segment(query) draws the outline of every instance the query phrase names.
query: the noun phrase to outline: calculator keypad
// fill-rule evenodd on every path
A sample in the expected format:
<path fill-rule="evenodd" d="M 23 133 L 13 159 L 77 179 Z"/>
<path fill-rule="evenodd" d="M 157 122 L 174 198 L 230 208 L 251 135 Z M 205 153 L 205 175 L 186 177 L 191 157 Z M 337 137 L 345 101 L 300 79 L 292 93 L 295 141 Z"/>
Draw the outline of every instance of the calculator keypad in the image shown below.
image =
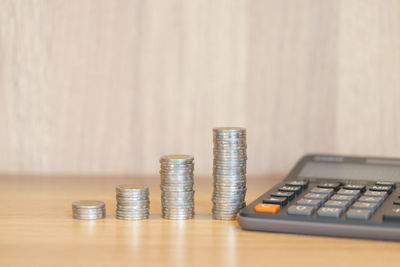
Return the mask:
<path fill-rule="evenodd" d="M 373 214 L 375 214 L 379 208 L 397 186 L 393 183 L 387 182 L 376 182 L 376 184 L 368 186 L 356 184 L 326 183 L 312 184 L 311 189 L 307 189 L 309 181 L 290 181 L 285 183 L 277 191 L 270 194 L 257 206 L 260 213 L 262 208 L 266 209 L 265 213 L 278 213 L 279 207 L 289 206 L 279 213 L 284 212 L 290 215 L 301 216 L 316 216 L 322 218 L 330 218 L 332 219 L 345 218 L 353 220 L 369 220 Z M 380 213 L 382 220 L 388 222 L 400 222 L 400 195 L 399 198 L 392 202 L 392 207 L 389 212 Z M 258 206 L 262 204 L 272 206 Z"/>

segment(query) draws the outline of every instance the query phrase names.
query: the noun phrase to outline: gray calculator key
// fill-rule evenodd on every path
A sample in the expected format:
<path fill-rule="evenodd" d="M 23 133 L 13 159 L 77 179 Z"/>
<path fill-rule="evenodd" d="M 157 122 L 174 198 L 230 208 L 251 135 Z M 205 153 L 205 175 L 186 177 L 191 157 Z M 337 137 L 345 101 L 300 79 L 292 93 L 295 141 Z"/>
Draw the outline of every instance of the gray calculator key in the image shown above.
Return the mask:
<path fill-rule="evenodd" d="M 372 214 L 372 212 L 371 210 L 361 209 L 349 209 L 346 214 L 347 218 L 351 219 L 355 219 L 368 220 Z"/>
<path fill-rule="evenodd" d="M 357 197 L 359 196 L 360 192 L 359 190 L 354 190 L 340 189 L 337 193 L 337 194 L 342 195 L 349 195 Z"/>
<path fill-rule="evenodd" d="M 328 198 L 328 195 L 324 194 L 309 193 L 305 195 L 304 198 L 307 199 L 318 199 L 324 201 Z"/>
<path fill-rule="evenodd" d="M 315 210 L 314 207 L 310 206 L 305 206 L 293 205 L 288 208 L 288 214 L 291 215 L 297 215 L 310 216 L 314 211 Z"/>
<path fill-rule="evenodd" d="M 373 191 L 369 190 L 365 192 L 364 195 L 364 196 L 375 197 L 380 197 L 384 199 L 386 198 L 387 194 L 386 192 L 382 191 Z"/>
<path fill-rule="evenodd" d="M 339 218 L 343 211 L 344 210 L 340 208 L 324 207 L 323 207 L 318 210 L 318 216 L 323 217 L 332 217 Z"/>
<path fill-rule="evenodd" d="M 325 204 L 324 206 L 326 207 L 330 207 L 346 209 L 349 205 L 349 202 L 347 201 L 340 201 L 332 200 L 328 200 Z"/>
<path fill-rule="evenodd" d="M 340 201 L 346 201 L 350 203 L 351 204 L 355 199 L 355 197 L 354 196 L 346 195 L 339 195 L 335 194 L 335 195 L 331 197 L 331 200 Z"/>
<path fill-rule="evenodd" d="M 354 203 L 352 207 L 354 209 L 365 209 L 373 211 L 375 211 L 377 207 L 377 203 L 361 202 L 358 201 Z"/>
<path fill-rule="evenodd" d="M 297 203 L 298 205 L 303 206 L 311 206 L 316 208 L 320 207 L 320 206 L 322 202 L 322 200 L 318 199 L 303 199 L 305 198 L 298 200 Z"/>
<path fill-rule="evenodd" d="M 323 188 L 315 187 L 311 189 L 311 193 L 320 194 L 328 194 L 326 195 L 331 196 L 334 191 L 332 188 Z"/>
<path fill-rule="evenodd" d="M 353 190 L 358 190 L 362 192 L 365 192 L 366 187 L 365 185 L 355 184 L 347 184 L 343 186 L 344 189 Z"/>
<path fill-rule="evenodd" d="M 363 196 L 359 198 L 358 201 L 363 202 L 371 203 L 375 203 L 379 206 L 383 200 L 382 198 L 378 197 L 371 197 Z"/>

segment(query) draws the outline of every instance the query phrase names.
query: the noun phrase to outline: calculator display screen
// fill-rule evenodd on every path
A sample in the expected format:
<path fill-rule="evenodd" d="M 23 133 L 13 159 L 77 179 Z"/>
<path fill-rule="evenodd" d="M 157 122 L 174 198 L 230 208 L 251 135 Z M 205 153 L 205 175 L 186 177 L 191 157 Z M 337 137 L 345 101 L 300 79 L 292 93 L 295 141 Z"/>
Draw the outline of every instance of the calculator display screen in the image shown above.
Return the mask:
<path fill-rule="evenodd" d="M 400 181 L 400 166 L 380 165 L 367 164 L 345 163 L 340 163 L 312 162 L 307 162 L 299 173 L 299 177 L 309 178 L 338 179 L 361 180 L 388 181 Z"/>

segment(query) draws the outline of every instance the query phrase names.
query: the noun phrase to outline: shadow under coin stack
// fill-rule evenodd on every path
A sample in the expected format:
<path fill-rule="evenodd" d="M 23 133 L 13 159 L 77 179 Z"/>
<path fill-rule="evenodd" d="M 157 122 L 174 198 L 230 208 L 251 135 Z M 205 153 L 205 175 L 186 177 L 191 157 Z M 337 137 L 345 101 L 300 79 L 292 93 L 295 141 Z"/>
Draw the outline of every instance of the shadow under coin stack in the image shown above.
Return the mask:
<path fill-rule="evenodd" d="M 116 194 L 117 204 L 116 215 L 117 219 L 130 220 L 141 220 L 149 218 L 149 203 L 150 205 L 149 196 L 149 188 L 145 186 L 125 185 L 120 185 L 116 187 Z"/>
<path fill-rule="evenodd" d="M 162 196 L 161 195 L 162 203 L 162 217 L 166 219 L 180 220 L 191 219 L 194 215 L 194 199 L 193 180 L 194 160 L 193 156 L 187 155 L 168 155 L 160 158 L 160 165 L 161 169 L 160 172 Z"/>
<path fill-rule="evenodd" d="M 101 201 L 93 200 L 83 200 L 79 201 L 76 201 L 72 203 L 73 218 L 75 219 L 86 220 L 92 220 L 101 219 L 105 218 L 105 203 Z"/>
<path fill-rule="evenodd" d="M 214 151 L 213 171 L 214 183 L 214 190 L 212 198 L 213 204 L 212 214 L 214 219 L 223 220 L 234 220 L 239 210 L 245 206 L 246 184 L 246 169 L 247 155 L 246 150 L 247 146 L 246 141 L 246 129 L 237 127 L 221 127 L 213 129 Z"/>

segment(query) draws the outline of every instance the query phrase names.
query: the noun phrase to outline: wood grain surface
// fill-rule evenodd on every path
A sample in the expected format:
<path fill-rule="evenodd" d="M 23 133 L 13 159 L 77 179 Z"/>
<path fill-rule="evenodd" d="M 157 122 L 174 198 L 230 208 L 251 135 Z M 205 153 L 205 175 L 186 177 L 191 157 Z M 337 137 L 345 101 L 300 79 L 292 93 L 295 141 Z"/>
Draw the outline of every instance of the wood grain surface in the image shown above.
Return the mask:
<path fill-rule="evenodd" d="M 248 128 L 249 174 L 286 172 L 303 153 L 318 152 L 400 157 L 400 16 L 400 2 L 395 0 L 298 1 L 246 0 L 151 0 L 147 1 L 87 0 L 1 0 L 0 6 L 0 173 L 157 173 L 159 155 L 175 153 L 193 154 L 196 158 L 196 172 L 206 174 L 211 173 L 212 157 L 212 127 L 228 125 Z"/>
<path fill-rule="evenodd" d="M 242 230 L 235 221 L 217 221 L 211 219 L 211 203 L 212 181 L 208 176 L 195 181 L 195 205 L 196 215 L 195 219 L 184 221 L 173 221 L 161 219 L 159 179 L 157 176 L 49 176 L 0 176 L 0 266 L 28 267 L 67 266 L 228 266 L 340 266 L 346 267 L 363 266 L 398 266 L 398 254 L 400 243 L 339 238 L 331 238 L 247 231 Z M 145 184 L 150 186 L 151 215 L 149 220 L 139 221 L 125 221 L 115 219 L 115 186 L 122 183 Z M 107 219 L 95 221 L 84 221 L 71 219 L 71 202 L 79 199 L 96 199 L 106 201 Z M 267 190 L 282 177 L 254 177 L 248 185 L 247 201 L 251 201 Z"/>

